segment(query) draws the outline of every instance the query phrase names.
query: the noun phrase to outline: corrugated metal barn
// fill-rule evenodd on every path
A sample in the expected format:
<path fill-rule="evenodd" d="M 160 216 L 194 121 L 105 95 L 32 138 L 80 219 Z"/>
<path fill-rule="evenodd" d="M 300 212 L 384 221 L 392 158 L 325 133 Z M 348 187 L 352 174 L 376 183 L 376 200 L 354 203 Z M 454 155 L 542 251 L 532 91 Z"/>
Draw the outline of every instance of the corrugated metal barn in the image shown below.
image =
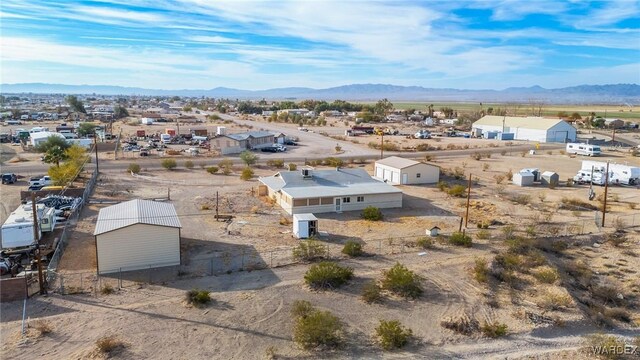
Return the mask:
<path fill-rule="evenodd" d="M 96 244 L 97 265 L 99 274 L 176 265 L 180 265 L 180 233 L 181 225 L 173 204 L 137 199 L 100 209 L 94 233 Z"/>
<path fill-rule="evenodd" d="M 513 140 L 524 140 L 540 142 L 558 142 L 563 143 L 576 141 L 577 131 L 574 127 L 565 121 L 560 119 L 553 119 L 538 117 L 521 117 L 497 116 L 487 115 L 476 121 L 472 126 L 472 133 L 482 133 L 484 138 L 489 133 L 513 134 Z"/>

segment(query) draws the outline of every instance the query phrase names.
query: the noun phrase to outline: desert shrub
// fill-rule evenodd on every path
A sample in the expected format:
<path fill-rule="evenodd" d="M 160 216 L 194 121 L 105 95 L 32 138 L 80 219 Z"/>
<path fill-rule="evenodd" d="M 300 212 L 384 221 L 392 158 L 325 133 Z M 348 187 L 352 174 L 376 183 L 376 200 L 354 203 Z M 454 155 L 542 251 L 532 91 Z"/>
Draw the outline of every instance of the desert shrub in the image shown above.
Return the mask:
<path fill-rule="evenodd" d="M 53 332 L 53 328 L 50 322 L 46 320 L 38 320 L 34 322 L 34 328 L 38 331 L 40 335 L 45 335 L 49 334 Z"/>
<path fill-rule="evenodd" d="M 292 251 L 294 259 L 300 261 L 312 261 L 321 258 L 325 257 L 327 249 L 324 245 L 314 240 L 300 241 L 298 244 Z"/>
<path fill-rule="evenodd" d="M 559 278 L 559 276 L 557 270 L 553 268 L 546 266 L 540 268 L 533 272 L 533 276 L 539 281 L 543 283 L 550 284 L 552 284 L 556 282 Z"/>
<path fill-rule="evenodd" d="M 284 166 L 284 160 L 280 159 L 271 159 L 266 162 L 267 166 L 272 166 L 278 168 L 283 168 Z"/>
<path fill-rule="evenodd" d="M 416 245 L 421 248 L 424 249 L 432 249 L 434 246 L 434 240 L 428 237 L 420 237 L 420 238 L 416 240 Z"/>
<path fill-rule="evenodd" d="M 518 194 L 520 195 L 516 195 L 512 196 L 511 200 L 516 203 L 522 205 L 527 205 L 530 203 L 531 197 L 530 195 L 524 194 Z"/>
<path fill-rule="evenodd" d="M 295 319 L 295 323 L 293 333 L 293 340 L 300 346 L 305 349 L 312 349 L 320 346 L 333 348 L 342 343 L 343 335 L 343 325 L 338 318 L 328 311 L 322 311 L 313 309 L 303 316 L 299 316 Z"/>
<path fill-rule="evenodd" d="M 500 174 L 498 175 L 494 175 L 494 178 L 496 182 L 496 184 L 503 184 L 501 183 L 505 180 L 505 176 Z"/>
<path fill-rule="evenodd" d="M 505 173 L 505 176 L 508 181 L 512 181 L 513 179 L 513 173 L 511 169 L 509 170 Z"/>
<path fill-rule="evenodd" d="M 572 198 L 562 197 L 560 207 L 562 209 L 580 211 L 594 210 L 598 210 L 598 207 L 588 202 L 576 198 Z"/>
<path fill-rule="evenodd" d="M 211 167 L 207 167 L 206 170 L 209 174 L 214 174 L 218 172 L 219 170 L 219 168 L 215 166 L 209 166 Z"/>
<path fill-rule="evenodd" d="M 626 234 L 622 232 L 617 231 L 613 233 L 609 233 L 605 235 L 605 241 L 612 243 L 615 247 L 618 247 L 624 244 L 628 239 Z"/>
<path fill-rule="evenodd" d="M 248 150 L 244 150 L 239 156 L 242 161 L 249 167 L 253 165 L 258 161 L 259 157 L 255 154 Z"/>
<path fill-rule="evenodd" d="M 382 298 L 381 290 L 376 281 L 370 281 L 365 284 L 362 289 L 361 298 L 367 303 L 381 302 Z"/>
<path fill-rule="evenodd" d="M 337 167 L 341 167 L 344 165 L 344 161 L 342 159 L 334 157 L 328 157 L 323 160 L 324 164 L 325 164 L 328 166 Z"/>
<path fill-rule="evenodd" d="M 343 267 L 333 262 L 324 261 L 311 266 L 310 269 L 306 272 L 304 277 L 305 283 L 314 289 L 318 289 L 337 288 L 344 284 L 353 277 L 353 269 L 348 267 Z"/>
<path fill-rule="evenodd" d="M 362 244 L 352 240 L 348 240 L 345 244 L 342 250 L 342 253 L 347 255 L 351 257 L 357 257 L 363 255 Z"/>
<path fill-rule="evenodd" d="M 546 310 L 556 310 L 573 307 L 573 302 L 571 296 L 565 292 L 557 290 L 547 290 L 537 304 L 542 308 Z"/>
<path fill-rule="evenodd" d="M 106 284 L 100 289 L 101 294 L 106 295 L 114 294 L 115 290 L 110 284 Z"/>
<path fill-rule="evenodd" d="M 473 152 L 475 153 L 470 154 L 470 157 L 473 159 L 478 161 L 482 159 L 483 158 L 482 154 L 478 152 Z"/>
<path fill-rule="evenodd" d="M 501 230 L 504 236 L 505 240 L 509 240 L 514 238 L 515 232 L 515 227 L 512 225 L 505 225 Z"/>
<path fill-rule="evenodd" d="M 450 244 L 457 246 L 467 247 L 471 247 L 472 245 L 472 237 L 461 232 L 454 232 L 449 238 L 448 240 Z"/>
<path fill-rule="evenodd" d="M 141 170 L 141 168 L 139 164 L 134 163 L 130 163 L 127 169 L 128 172 L 135 174 L 139 174 Z"/>
<path fill-rule="evenodd" d="M 452 175 L 455 178 L 453 179 L 459 180 L 465 177 L 464 170 L 461 168 L 457 167 L 455 168 L 454 169 Z"/>
<path fill-rule="evenodd" d="M 189 169 L 193 169 L 194 167 L 194 165 L 193 161 L 189 160 L 186 160 L 184 164 L 185 168 Z"/>
<path fill-rule="evenodd" d="M 222 159 L 218 164 L 219 168 L 223 170 L 222 171 L 224 175 L 228 175 L 232 173 L 233 169 L 233 161 L 229 159 Z"/>
<path fill-rule="evenodd" d="M 485 171 L 489 170 L 490 166 L 488 163 L 484 163 L 482 167 L 482 170 Z"/>
<path fill-rule="evenodd" d="M 169 170 L 171 170 L 177 167 L 177 163 L 175 159 L 163 159 L 161 162 L 161 166 L 166 169 Z"/>
<path fill-rule="evenodd" d="M 438 184 L 437 182 L 436 187 L 441 191 L 445 191 L 449 188 L 449 184 L 447 182 L 443 181 L 438 181 Z"/>
<path fill-rule="evenodd" d="M 523 261 L 520 255 L 511 253 L 501 253 L 496 255 L 493 261 L 497 265 L 507 270 L 519 270 L 523 263 Z"/>
<path fill-rule="evenodd" d="M 604 310 L 604 316 L 608 318 L 610 318 L 627 323 L 631 323 L 633 319 L 629 311 L 623 308 L 617 307 L 615 308 L 608 308 Z"/>
<path fill-rule="evenodd" d="M 204 211 L 211 210 L 211 207 L 207 204 L 202 204 L 200 207 L 201 210 Z"/>
<path fill-rule="evenodd" d="M 591 294 L 592 298 L 601 300 L 606 304 L 625 305 L 625 296 L 619 297 L 618 294 L 622 294 L 623 292 L 618 284 L 612 283 L 609 283 L 601 285 L 597 284 L 591 287 Z"/>
<path fill-rule="evenodd" d="M 508 328 L 506 324 L 494 323 L 484 323 L 480 328 L 484 336 L 491 338 L 496 338 L 505 336 L 507 333 Z"/>
<path fill-rule="evenodd" d="M 624 355 L 619 353 L 616 349 L 625 349 L 626 342 L 622 339 L 612 335 L 594 334 L 586 337 L 585 342 L 587 352 L 595 357 L 610 359 L 622 359 Z"/>
<path fill-rule="evenodd" d="M 476 238 L 480 240 L 490 239 L 490 232 L 484 228 L 476 233 Z M 482 228 L 483 224 L 477 224 L 481 226 Z"/>
<path fill-rule="evenodd" d="M 424 156 L 424 158 L 426 162 L 434 162 L 435 160 L 435 156 L 428 154 Z M 424 149 L 427 150 L 429 149 Z M 418 151 L 420 151 L 419 149 Z"/>
<path fill-rule="evenodd" d="M 466 189 L 467 189 L 465 186 L 461 185 L 454 185 L 446 191 L 449 196 L 456 197 L 465 197 Z"/>
<path fill-rule="evenodd" d="M 121 349 L 125 347 L 125 343 L 119 339 L 115 336 L 106 336 L 101 338 L 96 341 L 96 346 L 99 351 L 104 354 L 112 354 Z"/>
<path fill-rule="evenodd" d="M 483 283 L 487 282 L 489 274 L 489 270 L 487 262 L 487 260 L 483 258 L 479 258 L 475 260 L 475 262 L 473 270 L 473 275 L 476 280 L 481 283 Z"/>
<path fill-rule="evenodd" d="M 293 163 L 290 163 L 288 166 L 290 171 L 294 171 L 297 170 L 297 165 Z"/>
<path fill-rule="evenodd" d="M 411 329 L 404 327 L 399 321 L 395 320 L 388 321 L 380 320 L 379 324 L 375 329 L 378 340 L 383 349 L 388 350 L 400 348 L 407 344 L 408 341 L 413 334 Z"/>
<path fill-rule="evenodd" d="M 292 305 L 291 312 L 292 315 L 297 318 L 298 317 L 302 317 L 306 316 L 311 312 L 315 309 L 314 308 L 310 302 L 305 300 L 295 300 Z"/>
<path fill-rule="evenodd" d="M 382 289 L 386 290 L 403 297 L 408 298 L 418 298 L 423 292 L 420 276 L 411 271 L 403 265 L 397 262 L 392 268 L 383 272 L 383 277 L 381 284 Z"/>
<path fill-rule="evenodd" d="M 371 221 L 379 221 L 383 219 L 383 215 L 380 209 L 376 207 L 372 206 L 367 206 L 362 212 L 361 217 L 366 220 Z"/>
<path fill-rule="evenodd" d="M 242 171 L 240 178 L 245 181 L 247 181 L 251 179 L 254 175 L 254 170 L 249 167 L 245 167 Z"/>
<path fill-rule="evenodd" d="M 459 318 L 451 318 L 441 321 L 441 326 L 445 328 L 453 331 L 457 333 L 469 336 L 480 330 L 479 322 L 475 319 L 470 317 L 466 314 L 465 314 Z"/>
<path fill-rule="evenodd" d="M 206 290 L 201 290 L 196 288 L 189 290 L 186 294 L 186 300 L 188 304 L 192 305 L 197 307 L 205 305 L 211 302 L 210 292 Z"/>

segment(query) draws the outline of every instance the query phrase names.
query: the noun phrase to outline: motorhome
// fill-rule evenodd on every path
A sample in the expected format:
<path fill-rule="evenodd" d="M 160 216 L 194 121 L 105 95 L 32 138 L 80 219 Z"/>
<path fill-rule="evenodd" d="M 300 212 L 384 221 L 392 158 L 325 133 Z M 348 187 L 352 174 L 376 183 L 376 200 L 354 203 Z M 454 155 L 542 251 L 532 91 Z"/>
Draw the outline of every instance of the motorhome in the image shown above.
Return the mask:
<path fill-rule="evenodd" d="M 568 143 L 566 146 L 566 152 L 569 154 L 573 154 L 589 156 L 601 156 L 601 150 L 600 146 L 583 143 Z"/>
<path fill-rule="evenodd" d="M 44 204 L 37 204 L 36 209 L 36 213 L 38 220 L 37 234 L 34 237 L 34 225 L 33 212 L 31 203 L 21 205 L 14 211 L 10 215 L 1 227 L 2 243 L 2 249 L 11 249 L 31 247 L 37 244 L 41 237 L 43 232 L 51 232 L 55 227 L 56 222 L 55 209 L 46 207 Z"/>
<path fill-rule="evenodd" d="M 614 163 L 610 163 L 608 167 L 609 171 L 609 184 L 633 185 L 640 184 L 640 167 Z M 589 161 L 586 160 L 582 162 L 581 170 L 587 171 L 591 171 L 593 166 L 594 173 L 599 173 L 606 177 L 607 162 Z"/>

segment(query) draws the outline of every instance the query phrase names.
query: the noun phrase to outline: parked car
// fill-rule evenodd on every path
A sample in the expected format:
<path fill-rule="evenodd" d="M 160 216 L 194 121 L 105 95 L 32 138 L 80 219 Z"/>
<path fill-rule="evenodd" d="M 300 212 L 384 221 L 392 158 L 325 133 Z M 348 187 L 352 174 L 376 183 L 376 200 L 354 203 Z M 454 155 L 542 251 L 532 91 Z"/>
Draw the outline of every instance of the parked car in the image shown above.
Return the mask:
<path fill-rule="evenodd" d="M 261 151 L 264 152 L 270 152 L 275 153 L 279 151 L 275 146 L 267 146 L 269 147 L 265 147 L 261 148 Z"/>
<path fill-rule="evenodd" d="M 281 152 L 285 152 L 287 150 L 286 146 L 285 146 L 281 144 L 274 144 L 273 147 L 274 147 L 278 150 L 277 151 Z"/>
<path fill-rule="evenodd" d="M 149 151 L 147 149 L 144 149 L 140 150 L 140 156 L 149 156 Z"/>
<path fill-rule="evenodd" d="M 296 142 L 292 140 L 285 140 L 284 144 L 287 145 L 296 146 L 298 145 L 297 142 Z"/>
<path fill-rule="evenodd" d="M 40 188 L 45 186 L 52 185 L 53 185 L 53 180 L 49 177 L 51 176 L 36 176 L 38 177 L 34 177 L 30 178 L 29 186 L 39 186 Z"/>
<path fill-rule="evenodd" d="M 7 174 L 2 174 L 2 184 L 12 184 L 16 182 L 17 181 L 17 177 L 15 174 L 11 173 L 5 173 Z"/>

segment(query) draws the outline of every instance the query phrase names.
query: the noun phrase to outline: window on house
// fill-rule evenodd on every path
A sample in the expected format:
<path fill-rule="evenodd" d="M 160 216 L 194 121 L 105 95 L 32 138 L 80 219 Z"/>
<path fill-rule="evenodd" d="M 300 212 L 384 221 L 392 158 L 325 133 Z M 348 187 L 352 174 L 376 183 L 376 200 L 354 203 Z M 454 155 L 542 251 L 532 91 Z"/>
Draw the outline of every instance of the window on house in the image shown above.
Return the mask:
<path fill-rule="evenodd" d="M 294 199 L 293 204 L 293 206 L 307 206 L 307 199 Z"/>
<path fill-rule="evenodd" d="M 350 203 L 350 197 L 344 197 L 343 199 L 343 203 Z"/>
<path fill-rule="evenodd" d="M 309 206 L 318 205 L 320 204 L 320 199 L 318 198 L 312 198 L 308 199 L 308 204 Z"/>
<path fill-rule="evenodd" d="M 358 196 L 357 198 L 357 202 L 364 202 L 364 196 Z"/>
<path fill-rule="evenodd" d="M 335 200 L 331 197 L 324 197 L 320 199 L 321 201 L 321 205 L 332 205 L 334 201 Z"/>
<path fill-rule="evenodd" d="M 418 172 L 416 175 L 417 178 L 420 178 L 421 176 L 420 172 L 419 174 Z"/>

